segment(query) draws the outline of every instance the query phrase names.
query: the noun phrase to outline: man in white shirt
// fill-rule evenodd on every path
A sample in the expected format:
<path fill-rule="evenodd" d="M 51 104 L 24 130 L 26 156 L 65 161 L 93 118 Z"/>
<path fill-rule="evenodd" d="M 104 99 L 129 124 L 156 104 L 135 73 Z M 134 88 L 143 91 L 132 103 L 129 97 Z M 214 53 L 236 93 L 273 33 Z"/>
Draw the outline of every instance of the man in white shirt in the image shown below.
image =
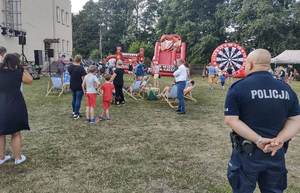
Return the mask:
<path fill-rule="evenodd" d="M 187 70 L 182 59 L 178 59 L 177 62 L 178 69 L 173 73 L 173 74 L 175 78 L 177 89 L 177 99 L 179 100 L 179 104 L 177 112 L 179 113 L 177 114 L 185 114 L 185 107 L 184 94 L 184 90 L 186 86 L 186 83 L 188 76 Z"/>

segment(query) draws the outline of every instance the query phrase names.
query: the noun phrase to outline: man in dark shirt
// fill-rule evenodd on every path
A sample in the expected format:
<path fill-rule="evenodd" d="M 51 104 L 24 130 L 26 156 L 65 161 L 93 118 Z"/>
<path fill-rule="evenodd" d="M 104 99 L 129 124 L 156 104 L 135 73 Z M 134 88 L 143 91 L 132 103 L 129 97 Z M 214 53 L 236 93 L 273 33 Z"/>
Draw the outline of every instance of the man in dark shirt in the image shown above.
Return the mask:
<path fill-rule="evenodd" d="M 233 190 L 233 193 L 253 193 L 257 182 L 262 193 L 281 193 L 287 188 L 287 172 L 285 164 L 285 153 L 287 150 L 287 144 L 289 140 L 295 136 L 300 129 L 300 110 L 297 96 L 293 90 L 284 82 L 274 79 L 268 71 L 270 69 L 271 55 L 267 50 L 259 49 L 254 51 L 248 55 L 246 69 L 248 76 L 232 85 L 228 92 L 225 104 L 225 123 L 233 129 L 232 137 L 233 149 L 231 159 L 228 165 L 228 179 Z"/>
<path fill-rule="evenodd" d="M 70 89 L 72 90 L 73 96 L 72 104 L 73 112 L 73 117 L 75 120 L 80 118 L 80 111 L 81 101 L 83 96 L 82 83 L 83 79 L 86 74 L 86 73 L 85 69 L 81 66 L 81 56 L 77 55 L 76 57 L 75 55 L 74 63 L 68 67 L 68 71 L 70 75 Z"/>
<path fill-rule="evenodd" d="M 123 91 L 124 79 L 124 75 L 123 62 L 120 60 L 118 60 L 117 63 L 117 65 L 113 75 L 112 78 L 115 89 L 115 102 L 117 105 L 122 104 L 126 103 L 125 102 Z"/>

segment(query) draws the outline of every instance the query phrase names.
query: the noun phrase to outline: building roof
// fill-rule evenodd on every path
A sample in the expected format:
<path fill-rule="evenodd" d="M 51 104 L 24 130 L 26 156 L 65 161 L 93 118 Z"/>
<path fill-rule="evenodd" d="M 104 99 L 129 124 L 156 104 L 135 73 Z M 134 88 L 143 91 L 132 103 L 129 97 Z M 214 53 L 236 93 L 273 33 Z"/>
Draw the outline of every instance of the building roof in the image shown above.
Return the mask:
<path fill-rule="evenodd" d="M 272 59 L 272 63 L 279 64 L 300 64 L 300 50 L 285 50 L 284 52 L 277 56 L 273 58 Z"/>

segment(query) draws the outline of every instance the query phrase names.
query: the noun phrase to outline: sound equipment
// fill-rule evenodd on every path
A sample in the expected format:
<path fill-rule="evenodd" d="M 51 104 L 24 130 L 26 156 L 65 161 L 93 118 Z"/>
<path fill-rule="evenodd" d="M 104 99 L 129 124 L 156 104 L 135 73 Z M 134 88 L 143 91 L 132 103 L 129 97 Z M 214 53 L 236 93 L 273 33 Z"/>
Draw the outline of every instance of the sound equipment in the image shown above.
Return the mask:
<path fill-rule="evenodd" d="M 48 49 L 48 55 L 49 59 L 50 57 L 54 57 L 54 49 Z"/>
<path fill-rule="evenodd" d="M 35 65 L 40 65 L 38 66 L 43 65 L 43 55 L 42 50 L 34 50 L 34 53 Z"/>
<path fill-rule="evenodd" d="M 19 36 L 19 45 L 26 45 L 26 36 Z"/>

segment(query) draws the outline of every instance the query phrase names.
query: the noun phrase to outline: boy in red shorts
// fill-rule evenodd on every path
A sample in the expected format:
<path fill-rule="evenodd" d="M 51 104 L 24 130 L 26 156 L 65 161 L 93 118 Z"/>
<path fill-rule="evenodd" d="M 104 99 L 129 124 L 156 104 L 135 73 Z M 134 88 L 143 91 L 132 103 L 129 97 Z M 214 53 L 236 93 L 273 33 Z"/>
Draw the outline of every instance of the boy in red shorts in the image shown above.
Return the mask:
<path fill-rule="evenodd" d="M 97 77 L 96 76 L 97 71 L 97 67 L 93 65 L 91 65 L 88 69 L 88 73 L 85 77 L 82 84 L 82 87 L 86 97 L 86 118 L 89 123 L 93 124 L 96 122 L 95 117 L 94 110 L 96 106 L 97 90 L 98 86 L 99 88 L 100 83 Z"/>
<path fill-rule="evenodd" d="M 100 117 L 100 120 L 110 120 L 109 110 L 112 99 L 113 93 L 115 92 L 115 88 L 113 84 L 110 80 L 111 80 L 111 75 L 107 74 L 109 75 L 105 75 L 105 79 L 106 81 L 101 87 L 101 89 L 103 97 L 102 108 L 103 106 L 103 111 Z"/>

